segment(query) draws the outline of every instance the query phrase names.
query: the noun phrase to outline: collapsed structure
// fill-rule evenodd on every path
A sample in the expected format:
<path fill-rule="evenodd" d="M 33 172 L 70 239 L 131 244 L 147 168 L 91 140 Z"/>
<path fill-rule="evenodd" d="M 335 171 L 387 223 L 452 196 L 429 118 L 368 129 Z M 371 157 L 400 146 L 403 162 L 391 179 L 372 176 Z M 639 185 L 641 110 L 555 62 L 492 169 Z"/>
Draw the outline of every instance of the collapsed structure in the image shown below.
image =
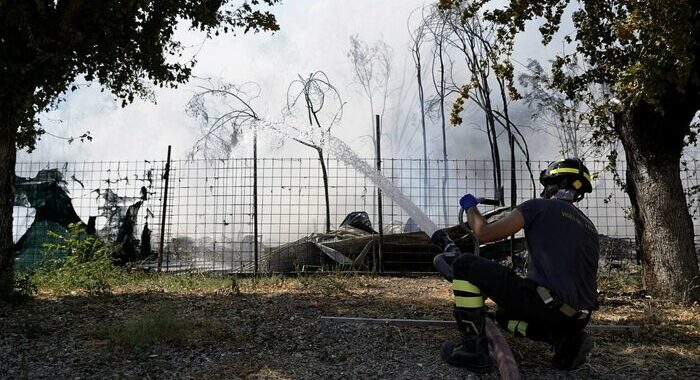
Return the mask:
<path fill-rule="evenodd" d="M 250 233 L 228 243 L 215 245 L 215 251 L 208 252 L 199 242 L 186 234 L 165 240 L 163 256 L 166 270 L 223 270 L 233 272 L 249 272 L 286 273 L 300 271 L 314 271 L 327 269 L 369 271 L 378 270 L 381 251 L 382 270 L 389 272 L 435 272 L 431 261 L 439 251 L 411 218 L 405 221 L 391 221 L 385 228 L 381 250 L 379 236 L 365 211 L 350 212 L 337 229 L 328 233 L 314 233 L 292 242 L 275 246 L 264 245 L 261 236 L 257 236 L 258 255 L 254 250 L 256 238 Z M 98 204 L 86 221 L 81 219 L 73 205 L 65 175 L 60 169 L 42 169 L 33 177 L 16 177 L 15 206 L 27 209 L 33 218 L 25 232 L 17 231 L 15 268 L 30 269 L 42 261 L 46 251 L 45 244 L 57 244 L 57 237 L 67 237 L 70 224 L 83 223 L 86 233 L 95 234 L 115 247 L 113 258 L 115 263 L 122 265 L 138 261 L 148 268 L 157 266 L 151 242 L 152 232 L 148 222 L 152 217 L 152 175 L 150 170 L 141 178 L 145 187 L 137 188 L 135 197 L 122 196 L 111 187 L 85 190 Z M 483 245 L 481 255 L 497 261 L 512 259 L 517 268 L 525 261 L 526 248 L 523 239 L 514 239 L 513 246 L 514 255 L 511 259 L 511 241 L 504 241 Z M 601 259 L 614 264 L 634 255 L 634 245 L 626 240 L 601 235 Z M 474 243 L 456 226 L 445 230 L 463 252 L 470 252 Z M 72 175 L 69 179 L 84 187 L 82 183 Z M 64 255 L 68 253 L 52 250 L 52 255 Z"/>
<path fill-rule="evenodd" d="M 97 216 L 89 216 L 87 223 L 83 222 L 74 209 L 63 174 L 58 168 L 40 170 L 33 178 L 16 177 L 16 185 L 14 206 L 34 209 L 32 224 L 15 243 L 15 269 L 31 269 L 44 259 L 47 244 L 56 244 L 61 237 L 67 237 L 70 225 L 82 223 L 87 234 L 96 234 L 105 240 L 114 243 L 117 248 L 114 252 L 114 261 L 118 264 L 123 264 L 150 256 L 150 232 L 147 223 L 143 226 L 140 239 L 138 240 L 136 227 L 140 208 L 148 193 L 142 190 L 142 197 L 138 198 L 120 197 L 110 189 L 96 189 L 92 191 L 101 202 L 98 211 L 106 220 L 105 224 L 98 232 L 95 225 Z M 67 254 L 67 252 L 58 250 L 51 253 L 59 256 Z"/>

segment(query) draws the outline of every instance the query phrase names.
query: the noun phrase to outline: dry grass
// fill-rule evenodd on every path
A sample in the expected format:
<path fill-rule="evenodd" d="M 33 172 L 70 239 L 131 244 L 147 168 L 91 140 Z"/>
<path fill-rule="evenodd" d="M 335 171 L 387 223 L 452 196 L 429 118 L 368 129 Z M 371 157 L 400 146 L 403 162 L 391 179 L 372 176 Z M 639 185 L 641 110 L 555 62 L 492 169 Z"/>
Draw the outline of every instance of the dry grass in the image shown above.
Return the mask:
<path fill-rule="evenodd" d="M 99 297 L 81 294 L 61 295 L 43 290 L 37 299 L 24 305 L 0 308 L 0 356 L 8 359 L 0 362 L 0 377 L 17 378 L 104 378 L 235 378 L 246 379 L 381 378 L 462 378 L 470 376 L 463 370 L 446 365 L 440 360 L 438 350 L 442 341 L 453 336 L 453 330 L 436 328 L 404 328 L 376 325 L 333 325 L 320 322 L 321 315 L 425 319 L 450 319 L 452 298 L 449 286 L 437 277 L 410 278 L 378 277 L 337 274 L 322 276 L 231 279 L 200 276 L 139 276 L 132 281 L 113 288 L 113 294 Z M 592 323 L 636 324 L 641 327 L 640 341 L 634 343 L 626 333 L 594 334 L 596 345 L 589 363 L 573 372 L 555 371 L 549 364 L 550 353 L 547 346 L 522 339 L 509 339 L 524 378 L 700 378 L 700 306 L 684 306 L 638 295 L 639 285 L 635 278 L 611 273 L 600 280 L 602 307 Z"/>
<path fill-rule="evenodd" d="M 620 377 L 671 378 L 700 378 L 700 309 L 700 304 L 686 305 L 662 299 L 653 298 L 640 291 L 641 286 L 639 273 L 629 275 L 617 272 L 602 277 L 600 283 L 602 308 L 595 314 L 594 323 L 611 324 L 636 325 L 640 327 L 640 337 L 639 342 L 626 341 L 622 336 L 610 334 L 599 337 L 591 366 L 593 373 L 601 377 L 611 374 Z M 596 357 L 604 360 L 595 361 Z"/>

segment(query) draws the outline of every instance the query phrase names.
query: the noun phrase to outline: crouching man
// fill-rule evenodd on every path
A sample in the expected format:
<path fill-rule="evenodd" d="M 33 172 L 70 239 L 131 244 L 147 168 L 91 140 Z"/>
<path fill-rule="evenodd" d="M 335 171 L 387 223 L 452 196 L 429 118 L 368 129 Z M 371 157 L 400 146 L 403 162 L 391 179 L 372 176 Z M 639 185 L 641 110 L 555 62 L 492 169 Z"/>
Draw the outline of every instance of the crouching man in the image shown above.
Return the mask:
<path fill-rule="evenodd" d="M 568 159 L 551 163 L 540 175 L 540 182 L 544 186 L 541 199 L 532 199 L 519 205 L 505 217 L 488 224 L 477 208 L 477 199 L 469 193 L 460 199 L 460 206 L 466 210 L 469 225 L 480 242 L 497 241 L 524 230 L 528 253 L 527 278 L 522 278 L 509 269 L 494 262 L 471 254 L 463 254 L 453 261 L 453 290 L 455 298 L 454 313 L 460 334 L 458 340 L 445 342 L 441 348 L 442 358 L 449 364 L 466 368 L 477 373 L 489 373 L 492 367 L 485 330 L 485 318 L 484 297 L 490 297 L 498 306 L 494 317 L 499 326 L 516 336 L 549 343 L 555 349 L 552 363 L 555 367 L 567 370 L 575 368 L 584 363 L 593 346 L 592 338 L 583 330 L 597 306 L 597 273 L 599 253 L 598 234 L 595 227 L 585 214 L 573 204 L 592 191 L 589 171 L 579 159 Z"/>

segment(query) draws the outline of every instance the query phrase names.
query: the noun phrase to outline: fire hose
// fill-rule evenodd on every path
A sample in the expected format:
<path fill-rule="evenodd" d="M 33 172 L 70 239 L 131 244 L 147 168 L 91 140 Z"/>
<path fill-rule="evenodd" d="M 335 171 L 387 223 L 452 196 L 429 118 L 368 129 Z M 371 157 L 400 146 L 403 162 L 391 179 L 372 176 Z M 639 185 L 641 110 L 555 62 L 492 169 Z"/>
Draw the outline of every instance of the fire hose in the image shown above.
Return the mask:
<path fill-rule="evenodd" d="M 487 318 L 485 322 L 485 332 L 494 355 L 498 369 L 502 379 L 518 379 L 519 377 L 517 366 L 511 350 L 507 342 L 496 325 L 491 320 Z M 439 230 L 432 235 L 431 240 L 442 248 L 443 252 L 435 256 L 433 263 L 436 270 L 440 273 L 442 277 L 449 281 L 453 280 L 453 272 L 452 263 L 462 252 L 449 237 L 446 232 Z M 477 237 L 464 220 L 465 209 L 460 209 L 459 216 L 459 223 L 463 230 L 472 237 L 474 248 L 474 254 L 478 256 L 479 254 L 480 243 Z M 499 201 L 490 199 L 478 198 L 477 203 L 496 206 L 500 205 Z"/>

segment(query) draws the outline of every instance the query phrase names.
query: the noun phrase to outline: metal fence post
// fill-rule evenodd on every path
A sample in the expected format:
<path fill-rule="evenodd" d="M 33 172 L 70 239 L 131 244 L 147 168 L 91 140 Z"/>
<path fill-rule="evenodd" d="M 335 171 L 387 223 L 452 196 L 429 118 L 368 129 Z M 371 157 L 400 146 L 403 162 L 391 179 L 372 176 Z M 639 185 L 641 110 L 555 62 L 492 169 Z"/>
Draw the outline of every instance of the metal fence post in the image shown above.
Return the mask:
<path fill-rule="evenodd" d="M 168 196 L 169 176 L 170 172 L 171 152 L 171 147 L 169 144 L 167 153 L 167 157 L 164 174 L 163 176 L 165 181 L 162 212 L 161 218 L 160 241 L 159 247 L 157 268 L 157 272 L 161 272 L 162 263 L 164 246 L 165 225 L 166 221 L 167 207 Z"/>
<path fill-rule="evenodd" d="M 515 138 L 509 128 L 509 141 L 510 155 L 511 185 L 511 194 L 510 206 L 511 210 L 514 210 L 516 205 L 517 199 L 517 191 L 515 153 L 514 146 Z M 515 235 L 510 235 L 510 252 L 511 264 L 512 268 L 515 268 Z"/>
<path fill-rule="evenodd" d="M 377 196 L 378 206 L 378 215 L 379 246 L 378 253 L 379 269 L 379 273 L 383 273 L 384 268 L 383 253 L 383 218 L 382 197 L 382 193 L 381 188 L 378 188 Z M 376 125 L 376 163 L 377 169 L 381 174 L 381 136 L 380 119 L 380 115 L 375 115 Z"/>
<path fill-rule="evenodd" d="M 254 274 L 258 274 L 259 247 L 258 240 L 258 197 L 257 184 L 258 179 L 257 154 L 257 126 L 254 130 L 253 149 L 253 208 L 254 230 Z"/>
<path fill-rule="evenodd" d="M 396 178 L 394 174 L 394 167 L 396 162 L 394 158 L 390 158 L 391 169 L 391 173 L 390 177 L 393 184 Z M 390 202 L 391 208 L 390 214 L 391 216 L 390 224 L 391 224 L 393 228 L 395 216 L 394 207 L 394 201 Z M 408 195 L 411 196 L 410 192 Z"/>

